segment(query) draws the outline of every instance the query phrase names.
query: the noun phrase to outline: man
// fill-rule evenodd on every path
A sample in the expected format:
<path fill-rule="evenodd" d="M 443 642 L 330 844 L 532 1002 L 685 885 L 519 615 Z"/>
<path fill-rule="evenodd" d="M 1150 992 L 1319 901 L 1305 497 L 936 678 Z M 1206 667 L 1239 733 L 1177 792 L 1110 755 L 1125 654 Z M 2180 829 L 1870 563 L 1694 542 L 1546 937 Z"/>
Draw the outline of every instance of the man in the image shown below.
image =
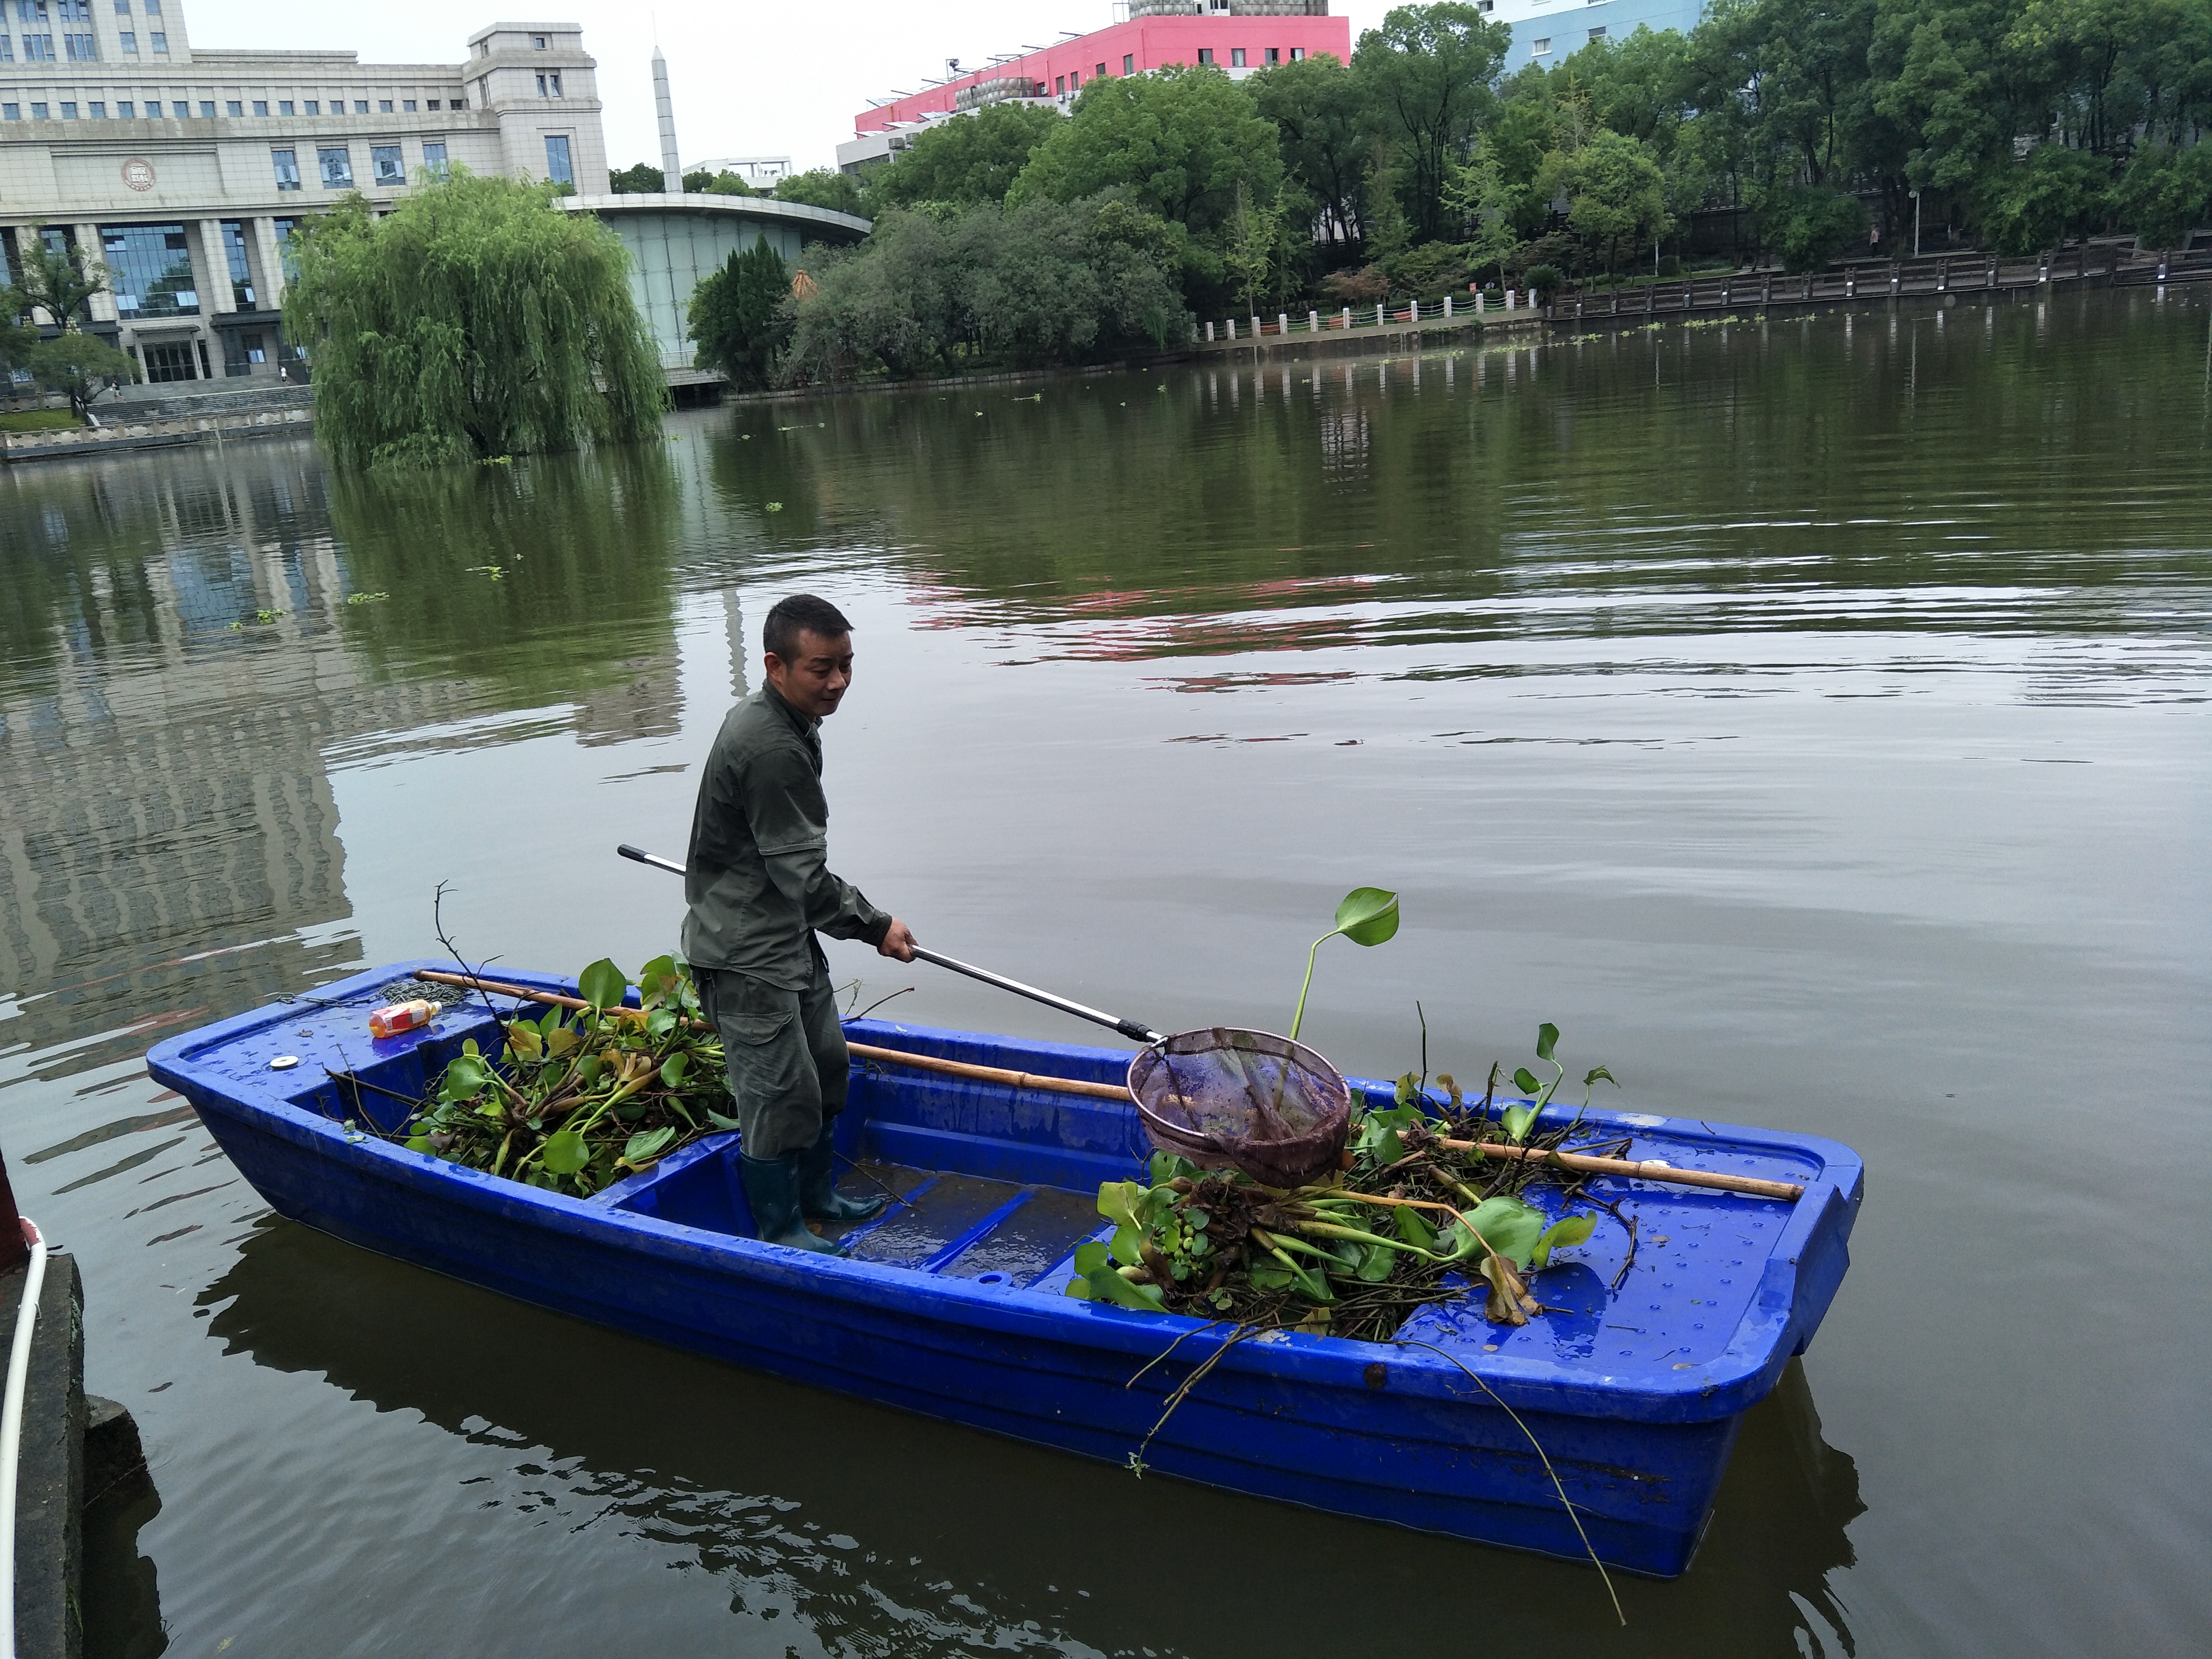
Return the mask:
<path fill-rule="evenodd" d="M 832 604 L 808 593 L 784 598 L 769 613 L 763 630 L 765 684 L 726 715 L 702 776 L 686 866 L 687 913 L 682 935 L 705 1012 L 720 1031 L 742 1137 L 742 1179 L 760 1238 L 800 1249 L 834 1251 L 805 1225 L 806 1218 L 856 1220 L 880 1212 L 884 1199 L 854 1200 L 835 1191 L 831 1123 L 847 1100 L 849 1061 L 823 954 L 813 933 L 868 940 L 885 957 L 910 963 L 915 941 L 907 927 L 828 870 L 819 723 L 837 708 L 853 678 L 851 624 Z"/>

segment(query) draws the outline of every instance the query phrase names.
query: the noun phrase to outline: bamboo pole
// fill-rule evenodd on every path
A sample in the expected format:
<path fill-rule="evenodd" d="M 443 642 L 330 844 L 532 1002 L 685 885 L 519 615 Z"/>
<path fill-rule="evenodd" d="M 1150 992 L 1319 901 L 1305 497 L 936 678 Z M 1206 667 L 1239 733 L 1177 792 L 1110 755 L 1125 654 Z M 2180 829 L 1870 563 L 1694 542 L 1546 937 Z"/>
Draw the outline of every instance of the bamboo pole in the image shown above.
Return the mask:
<path fill-rule="evenodd" d="M 1474 1152 L 1483 1156 L 1555 1164 L 1565 1169 L 1693 1188 L 1733 1192 L 1793 1202 L 1802 1197 L 1804 1189 L 1800 1184 L 1713 1172 L 1679 1169 L 1655 1160 L 1634 1161 L 1552 1152 L 1502 1142 L 1476 1142 L 1439 1139 L 1437 1144 L 1455 1151 Z M 864 1059 L 1018 1088 L 1068 1094 L 1128 1103 L 1132 1098 L 1126 1087 L 973 1064 L 860 1043 L 848 1043 L 849 1053 Z M 512 996 L 532 1002 L 580 1010 L 591 1006 L 581 999 L 471 976 L 424 969 L 415 976 L 423 981 Z M 623 1010 L 636 1018 L 639 1011 Z"/>
<path fill-rule="evenodd" d="M 1527 1162 L 1551 1163 L 1565 1169 L 1710 1189 L 1740 1193 L 1794 1202 L 1802 1197 L 1805 1189 L 1800 1184 L 1713 1172 L 1680 1169 L 1656 1160 L 1634 1161 L 1554 1152 L 1504 1143 L 1462 1141 L 1440 1138 L 1436 1144 L 1455 1150 Z"/>

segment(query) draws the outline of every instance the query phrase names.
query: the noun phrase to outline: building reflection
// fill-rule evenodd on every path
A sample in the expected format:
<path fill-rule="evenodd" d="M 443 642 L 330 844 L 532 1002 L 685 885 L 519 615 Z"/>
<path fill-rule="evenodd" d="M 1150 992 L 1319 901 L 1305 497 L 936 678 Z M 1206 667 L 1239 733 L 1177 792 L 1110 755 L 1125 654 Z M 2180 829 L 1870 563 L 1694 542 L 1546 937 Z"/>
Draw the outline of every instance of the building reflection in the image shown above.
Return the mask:
<path fill-rule="evenodd" d="M 0 985 L 21 1000 L 9 1037 L 40 1050 L 104 1030 L 144 1043 L 147 1020 L 189 1020 L 293 990 L 354 957 L 331 758 L 403 733 L 410 750 L 485 743 L 482 716 L 522 708 L 559 708 L 580 742 L 599 744 L 676 730 L 679 709 L 665 479 L 635 466 L 568 457 L 453 488 L 333 483 L 309 444 L 275 441 L 116 463 L 51 463 L 0 474 Z M 455 574 L 457 564 L 504 561 L 501 575 Z"/>

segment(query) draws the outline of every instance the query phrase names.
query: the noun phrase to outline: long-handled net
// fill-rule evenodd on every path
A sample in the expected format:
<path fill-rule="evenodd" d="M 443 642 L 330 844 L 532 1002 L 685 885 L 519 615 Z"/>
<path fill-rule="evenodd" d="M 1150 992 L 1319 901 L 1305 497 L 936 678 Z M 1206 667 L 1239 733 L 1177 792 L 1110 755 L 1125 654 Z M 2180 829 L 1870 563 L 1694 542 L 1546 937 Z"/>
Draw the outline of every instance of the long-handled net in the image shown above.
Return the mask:
<path fill-rule="evenodd" d="M 1281 1036 L 1235 1028 L 1216 1027 L 1184 1031 L 1157 1041 L 1134 1056 L 1127 1082 L 1152 1145 L 1208 1168 L 1233 1167 L 1268 1187 L 1294 1189 L 1338 1167 L 1348 1133 L 1350 1098 L 1345 1079 L 1314 1050 Z"/>

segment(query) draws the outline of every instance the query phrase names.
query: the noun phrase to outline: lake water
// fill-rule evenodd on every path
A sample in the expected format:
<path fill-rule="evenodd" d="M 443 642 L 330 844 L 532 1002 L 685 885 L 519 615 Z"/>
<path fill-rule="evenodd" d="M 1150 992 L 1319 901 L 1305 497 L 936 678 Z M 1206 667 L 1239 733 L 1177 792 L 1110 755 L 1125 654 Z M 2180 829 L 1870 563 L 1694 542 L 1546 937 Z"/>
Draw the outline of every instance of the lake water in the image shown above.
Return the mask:
<path fill-rule="evenodd" d="M 0 1134 L 22 1206 L 83 1263 L 88 1384 L 138 1414 L 161 1495 L 133 1571 L 94 1587 L 95 1653 L 153 1593 L 179 1654 L 1304 1654 L 1535 1644 L 1627 1655 L 2183 1653 L 2212 1644 L 2207 1085 L 2212 1054 L 2212 295 L 2203 289 L 1659 331 L 1398 358 L 1215 367 L 730 409 L 672 417 L 661 447 L 398 483 L 343 477 L 289 441 L 17 468 L 0 476 Z M 1399 889 L 1406 925 L 1386 947 L 1323 951 L 1306 1035 L 1346 1071 L 1390 1075 L 1416 1063 L 1421 1001 L 1436 1068 L 1477 1078 L 1557 1021 L 1569 1067 L 1610 1066 L 1628 1109 L 1813 1131 L 1852 1144 L 1869 1166 L 1851 1273 L 1810 1353 L 1750 1419 L 1696 1565 L 1677 1583 L 1625 1582 L 1625 1633 L 1588 1569 L 1317 1516 L 1048 1454 L 684 1357 L 399 1267 L 275 1219 L 140 1058 L 157 1038 L 376 962 L 432 951 L 432 894 L 470 953 L 570 971 L 605 953 L 634 966 L 672 944 L 678 884 L 611 856 L 619 839 L 681 855 L 700 761 L 781 592 L 828 593 L 857 621 L 858 684 L 826 731 L 835 865 L 937 947 L 1160 1025 L 1287 1020 L 1309 943 L 1352 885 Z M 911 1019 L 1085 1040 L 1087 1029 L 944 974 L 836 945 L 832 963 Z"/>

